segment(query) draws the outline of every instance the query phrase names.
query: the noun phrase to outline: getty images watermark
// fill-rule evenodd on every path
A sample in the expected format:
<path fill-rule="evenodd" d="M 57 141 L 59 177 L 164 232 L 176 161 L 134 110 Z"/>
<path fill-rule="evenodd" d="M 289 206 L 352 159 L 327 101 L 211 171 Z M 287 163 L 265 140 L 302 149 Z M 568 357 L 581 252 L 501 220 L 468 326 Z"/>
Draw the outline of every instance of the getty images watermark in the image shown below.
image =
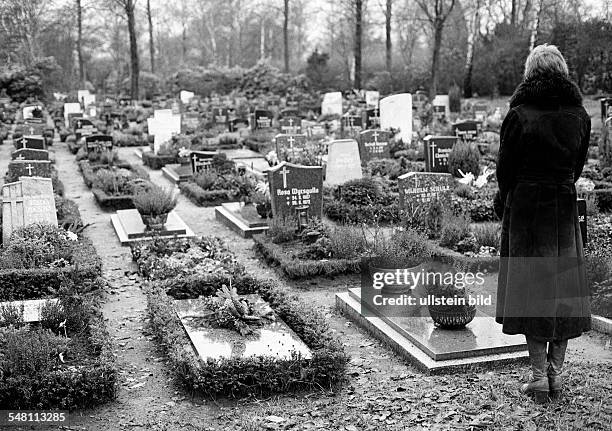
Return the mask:
<path fill-rule="evenodd" d="M 484 291 L 485 280 L 486 275 L 481 272 L 459 271 L 449 265 L 440 264 L 427 267 L 421 266 L 413 268 L 393 268 L 378 261 L 364 260 L 362 274 L 361 296 L 362 314 L 371 316 L 382 315 L 389 317 L 422 317 L 428 315 L 427 309 L 431 306 L 492 306 L 492 296 Z"/>

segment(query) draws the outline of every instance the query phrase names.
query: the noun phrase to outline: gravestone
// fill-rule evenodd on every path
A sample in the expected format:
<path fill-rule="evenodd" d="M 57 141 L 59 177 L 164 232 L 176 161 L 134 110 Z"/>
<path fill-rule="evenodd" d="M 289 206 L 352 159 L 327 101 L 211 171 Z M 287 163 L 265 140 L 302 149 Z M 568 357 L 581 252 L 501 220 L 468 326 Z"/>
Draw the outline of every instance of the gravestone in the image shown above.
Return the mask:
<path fill-rule="evenodd" d="M 363 131 L 363 124 L 361 115 L 351 115 L 347 114 L 342 117 L 342 125 L 345 132 L 352 133 L 357 133 Z"/>
<path fill-rule="evenodd" d="M 49 153 L 47 150 L 43 150 L 27 148 L 21 148 L 16 150 L 11 153 L 11 159 L 19 161 L 30 160 L 49 160 Z"/>
<path fill-rule="evenodd" d="M 343 111 L 342 98 L 342 92 L 331 92 L 325 94 L 321 106 L 321 114 L 325 116 L 326 115 L 335 115 L 342 116 Z"/>
<path fill-rule="evenodd" d="M 315 139 L 322 138 L 326 137 L 327 133 L 325 126 L 322 124 L 316 123 L 314 123 L 309 125 L 306 127 L 307 137 Z M 303 128 L 304 126 L 304 122 L 302 122 Z"/>
<path fill-rule="evenodd" d="M 94 124 L 88 119 L 82 118 L 78 118 L 73 121 L 75 132 L 75 136 L 78 142 L 81 137 L 90 135 L 94 134 L 97 130 Z"/>
<path fill-rule="evenodd" d="M 306 135 L 302 134 L 279 134 L 275 136 L 276 151 L 279 158 L 283 152 L 291 153 L 304 149 L 306 146 Z"/>
<path fill-rule="evenodd" d="M 486 120 L 488 113 L 488 105 L 483 103 L 475 103 L 473 107 L 474 116 L 476 121 L 482 122 Z"/>
<path fill-rule="evenodd" d="M 409 210 L 418 207 L 424 211 L 427 211 L 428 207 L 434 200 L 438 200 L 444 203 L 450 202 L 451 197 L 454 186 L 454 181 L 452 175 L 447 173 L 415 172 L 410 172 L 398 177 L 399 201 L 401 210 Z"/>
<path fill-rule="evenodd" d="M 216 107 L 212 109 L 212 113 L 213 123 L 217 125 L 219 125 L 226 126 L 226 125 L 228 121 L 228 112 L 227 108 Z"/>
<path fill-rule="evenodd" d="M 46 150 L 46 146 L 45 139 L 41 136 L 23 136 L 23 137 L 15 141 L 15 145 L 16 149 L 25 148 L 35 149 L 42 150 Z"/>
<path fill-rule="evenodd" d="M 374 107 L 376 108 L 372 108 L 364 110 L 362 114 L 362 120 L 365 129 L 380 129 L 380 113 L 378 107 Z"/>
<path fill-rule="evenodd" d="M 448 158 L 454 144 L 457 142 L 458 138 L 454 136 L 435 136 L 429 135 L 424 138 L 424 150 L 426 169 L 427 172 L 442 172 L 444 173 L 448 172 Z"/>
<path fill-rule="evenodd" d="M 22 109 L 22 115 L 24 120 L 32 119 L 37 118 L 42 118 L 43 107 L 40 105 L 30 105 L 32 106 L 27 106 Z M 40 116 L 35 118 L 35 114 Z"/>
<path fill-rule="evenodd" d="M 605 97 L 607 98 L 603 98 L 600 100 L 601 106 L 601 113 L 602 123 L 605 123 L 606 119 L 612 117 L 612 97 Z"/>
<path fill-rule="evenodd" d="M 384 130 L 394 129 L 399 130 L 399 136 L 404 143 L 410 143 L 412 139 L 412 117 L 413 113 L 412 106 L 412 94 L 404 93 L 386 97 L 380 100 L 380 128 Z"/>
<path fill-rule="evenodd" d="M 346 139 L 342 140 L 336 140 L 331 142 L 328 147 L 328 154 L 325 181 L 326 184 L 331 186 L 342 185 L 348 181 L 362 178 L 362 169 L 358 143 L 352 139 Z"/>
<path fill-rule="evenodd" d="M 9 179 L 13 179 L 23 177 L 38 177 L 51 178 L 51 162 L 48 160 L 13 160 L 9 162 L 7 176 Z"/>
<path fill-rule="evenodd" d="M 478 122 L 476 121 L 466 120 L 468 121 L 457 122 L 452 125 L 452 130 L 454 134 L 462 140 L 468 142 L 475 141 L 478 135 Z"/>
<path fill-rule="evenodd" d="M 285 134 L 301 134 L 302 122 L 301 118 L 294 116 L 282 117 L 279 122 L 280 126 L 281 132 Z"/>
<path fill-rule="evenodd" d="M 309 217 L 322 218 L 322 201 L 323 183 L 322 166 L 303 166 L 295 165 L 287 162 L 283 162 L 267 171 L 271 200 L 273 218 L 293 217 L 296 213 L 295 208 L 309 206 L 308 211 Z"/>
<path fill-rule="evenodd" d="M 389 143 L 391 136 L 389 132 L 378 130 L 367 130 L 360 133 L 359 147 L 360 149 L 361 160 L 365 162 L 373 159 L 386 158 L 391 157 L 390 152 Z"/>
<path fill-rule="evenodd" d="M 228 124 L 228 129 L 230 133 L 234 133 L 239 131 L 239 130 L 248 128 L 249 127 L 249 123 L 247 119 L 241 118 L 236 118 L 231 120 L 230 120 Z"/>
<path fill-rule="evenodd" d="M 70 127 L 70 115 L 73 114 L 78 114 L 78 116 L 81 116 L 82 111 L 80 103 L 64 103 L 64 113 L 65 125 L 66 127 Z"/>
<path fill-rule="evenodd" d="M 3 244 L 7 245 L 11 234 L 15 229 L 35 223 L 48 223 L 57 226 L 57 216 L 51 179 L 45 178 L 31 177 L 33 178 L 21 178 L 16 182 L 5 184 L 2 188 L 2 222 Z"/>
<path fill-rule="evenodd" d="M 113 147 L 113 140 L 112 136 L 108 135 L 92 135 L 84 137 L 85 143 L 85 147 L 88 154 L 93 153 L 100 153 L 104 151 L 112 151 Z"/>
<path fill-rule="evenodd" d="M 196 131 L 200 124 L 200 118 L 198 113 L 194 113 L 190 112 L 189 113 L 185 113 L 182 117 L 182 127 L 187 131 Z"/>
<path fill-rule="evenodd" d="M 161 145 L 171 140 L 172 136 L 181 132 L 181 115 L 174 115 L 171 110 L 156 110 L 154 113 L 154 117 L 147 119 L 148 131 L 149 134 L 154 136 L 154 153 L 157 154 Z"/>
<path fill-rule="evenodd" d="M 213 161 L 213 157 L 219 153 L 212 151 L 192 151 L 190 155 L 190 159 L 192 171 L 194 174 L 203 171 L 209 171 L 212 167 Z"/>
<path fill-rule="evenodd" d="M 9 306 L 16 307 L 19 311 L 23 306 L 23 321 L 26 323 L 33 323 L 41 321 L 41 311 L 45 305 L 54 305 L 58 304 L 59 300 L 58 298 L 52 298 L 50 299 L 20 300 L 5 302 L 0 302 L 0 308 Z"/>
<path fill-rule="evenodd" d="M 448 120 L 450 117 L 450 103 L 448 95 L 436 95 L 433 100 L 432 104 L 435 117 L 441 120 L 444 119 Z"/>
<path fill-rule="evenodd" d="M 379 103 L 380 95 L 381 94 L 377 91 L 366 91 L 365 94 L 365 98 L 366 106 L 369 108 L 377 108 Z"/>
<path fill-rule="evenodd" d="M 418 110 L 422 109 L 423 106 L 427 103 L 429 99 L 427 93 L 421 90 L 417 90 L 413 96 L 412 102 L 414 107 Z"/>
<path fill-rule="evenodd" d="M 181 90 L 179 96 L 180 99 L 183 104 L 186 104 L 190 102 L 191 100 L 195 95 L 193 92 L 184 90 Z"/>
<path fill-rule="evenodd" d="M 41 136 L 44 134 L 46 126 L 45 124 L 36 122 L 26 121 L 26 123 L 21 127 L 20 128 L 22 131 L 23 135 L 37 136 Z"/>
<path fill-rule="evenodd" d="M 585 199 L 577 199 L 578 217 L 581 234 L 583 242 L 583 246 L 586 246 L 588 241 L 587 230 L 587 203 Z"/>
<path fill-rule="evenodd" d="M 298 108 L 300 102 L 298 96 L 294 95 L 288 95 L 286 98 L 286 105 L 287 107 L 291 107 Z"/>
<path fill-rule="evenodd" d="M 251 128 L 254 130 L 268 129 L 272 127 L 272 123 L 273 115 L 271 111 L 267 110 L 260 109 L 256 109 L 253 113 L 251 118 L 252 118 Z"/>

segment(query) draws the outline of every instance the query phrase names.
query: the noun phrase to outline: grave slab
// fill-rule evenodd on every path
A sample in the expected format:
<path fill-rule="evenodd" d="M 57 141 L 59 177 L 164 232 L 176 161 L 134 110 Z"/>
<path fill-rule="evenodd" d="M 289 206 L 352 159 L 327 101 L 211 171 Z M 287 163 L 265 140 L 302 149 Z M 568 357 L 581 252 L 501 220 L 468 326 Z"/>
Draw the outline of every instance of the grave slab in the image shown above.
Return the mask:
<path fill-rule="evenodd" d="M 211 311 L 205 306 L 204 299 L 174 300 L 176 311 L 192 343 L 194 349 L 202 361 L 213 360 L 246 358 L 255 357 L 271 357 L 277 360 L 290 360 L 295 354 L 300 355 L 302 359 L 310 359 L 313 355 L 305 343 L 277 316 L 275 321 L 266 321 L 262 326 L 257 328 L 254 334 L 245 337 L 230 329 L 210 327 L 206 322 L 206 316 Z M 245 295 L 249 300 L 254 302 L 254 308 L 264 311 L 270 310 L 269 306 L 259 295 Z"/>
<path fill-rule="evenodd" d="M 255 214 L 253 218 L 247 216 L 244 212 L 244 203 L 240 202 L 232 202 L 228 203 L 224 203 L 220 206 L 215 207 L 215 218 L 244 238 L 250 238 L 256 234 L 262 233 L 268 230 L 267 219 L 260 218 Z"/>
<path fill-rule="evenodd" d="M 370 313 L 370 317 L 366 317 L 362 312 L 360 289 L 354 288 L 336 295 L 336 307 L 357 324 L 388 345 L 401 356 L 428 374 L 438 374 L 460 372 L 476 368 L 489 368 L 514 363 L 528 363 L 528 354 L 523 336 L 508 336 L 501 333 L 501 328 L 495 323 L 493 318 L 481 313 L 463 330 L 443 330 L 435 327 L 429 317 L 390 318 Z M 407 318 L 415 321 L 406 323 Z"/>
<path fill-rule="evenodd" d="M 162 174 L 172 182 L 176 184 L 188 181 L 189 179 L 193 177 L 193 173 L 191 165 L 172 164 L 162 167 Z"/>
<path fill-rule="evenodd" d="M 196 236 L 192 230 L 191 230 L 175 211 L 170 212 L 163 231 L 148 231 L 143 223 L 139 213 L 136 209 L 128 209 L 124 210 L 118 210 L 116 214 L 111 215 L 111 222 L 120 241 L 121 245 L 126 245 L 132 242 L 152 239 L 154 233 L 156 237 L 174 237 L 183 238 Z"/>

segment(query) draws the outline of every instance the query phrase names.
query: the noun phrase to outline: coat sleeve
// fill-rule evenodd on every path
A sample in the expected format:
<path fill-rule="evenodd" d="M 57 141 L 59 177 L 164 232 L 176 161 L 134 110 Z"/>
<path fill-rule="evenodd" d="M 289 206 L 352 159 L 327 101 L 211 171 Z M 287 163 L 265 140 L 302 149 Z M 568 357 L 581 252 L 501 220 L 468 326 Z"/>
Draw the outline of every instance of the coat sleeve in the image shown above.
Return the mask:
<path fill-rule="evenodd" d="M 502 124 L 500 136 L 500 145 L 496 171 L 499 189 L 499 197 L 502 209 L 505 203 L 507 195 L 514 183 L 518 172 L 520 157 L 520 151 L 519 146 L 521 138 L 521 126 L 519 116 L 514 109 L 511 109 L 506 116 Z"/>
<path fill-rule="evenodd" d="M 574 181 L 578 180 L 583 170 L 584 165 L 587 161 L 588 155 L 588 150 L 590 142 L 591 124 L 591 120 L 589 116 L 585 112 L 584 119 L 584 131 L 582 136 L 582 140 L 580 144 L 579 153 L 576 165 L 574 171 Z"/>

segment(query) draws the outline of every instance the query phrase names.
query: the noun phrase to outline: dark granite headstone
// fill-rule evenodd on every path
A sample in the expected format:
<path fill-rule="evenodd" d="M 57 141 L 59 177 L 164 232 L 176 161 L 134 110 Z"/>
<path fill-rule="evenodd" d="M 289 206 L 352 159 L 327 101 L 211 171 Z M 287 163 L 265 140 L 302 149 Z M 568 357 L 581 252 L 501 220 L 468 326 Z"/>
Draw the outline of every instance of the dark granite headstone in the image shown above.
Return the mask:
<path fill-rule="evenodd" d="M 272 123 L 273 115 L 269 110 L 256 109 L 253 113 L 251 118 L 252 118 L 251 126 L 252 130 L 264 129 L 268 129 L 272 127 Z"/>
<path fill-rule="evenodd" d="M 473 141 L 477 139 L 478 133 L 478 122 L 469 120 L 467 121 L 459 122 L 452 124 L 452 130 L 455 135 L 461 139 L 465 141 Z"/>
<path fill-rule="evenodd" d="M 345 114 L 342 118 L 342 125 L 344 130 L 348 132 L 360 132 L 363 128 L 363 123 L 361 115 L 353 115 Z"/>
<path fill-rule="evenodd" d="M 300 134 L 301 132 L 302 122 L 301 118 L 293 116 L 288 117 L 284 117 L 279 121 L 280 125 L 281 132 L 285 134 Z"/>
<path fill-rule="evenodd" d="M 275 136 L 275 140 L 277 155 L 279 155 L 284 152 L 293 152 L 294 150 L 303 149 L 306 145 L 306 135 L 302 134 L 279 134 Z"/>
<path fill-rule="evenodd" d="M 587 205 L 585 199 L 577 199 L 578 216 L 581 234 L 583 242 L 583 246 L 586 246 L 588 241 L 587 230 Z"/>
<path fill-rule="evenodd" d="M 485 120 L 487 116 L 488 112 L 488 105 L 483 103 L 478 103 L 473 106 L 473 109 L 475 120 L 481 122 Z"/>
<path fill-rule="evenodd" d="M 46 150 L 46 145 L 44 137 L 40 136 L 23 136 L 23 137 L 15 141 L 15 145 L 16 149 L 25 148 L 35 149 L 42 150 Z"/>
<path fill-rule="evenodd" d="M 322 138 L 326 136 L 327 132 L 325 126 L 322 124 L 315 124 L 310 126 L 309 126 L 307 130 L 308 134 L 309 137 L 314 138 Z"/>
<path fill-rule="evenodd" d="M 21 128 L 23 135 L 37 136 L 41 136 L 43 135 L 45 131 L 46 125 L 40 122 L 35 122 L 27 121 Z"/>
<path fill-rule="evenodd" d="M 364 162 L 372 159 L 389 158 L 390 154 L 389 142 L 391 137 L 390 133 L 386 131 L 376 130 L 367 130 L 360 133 L 359 145 L 361 158 L 362 162 Z"/>
<path fill-rule="evenodd" d="M 380 126 L 380 113 L 378 108 L 372 108 L 363 111 L 362 118 L 363 124 L 365 125 L 365 129 L 378 129 Z"/>
<path fill-rule="evenodd" d="M 111 151 L 113 148 L 113 140 L 112 136 L 108 135 L 92 135 L 88 136 L 85 136 L 85 147 L 88 154 L 94 152 Z"/>
<path fill-rule="evenodd" d="M 277 218 L 290 217 L 295 217 L 295 207 L 309 206 L 308 211 L 309 217 L 322 217 L 322 203 L 323 181 L 322 167 L 318 166 L 301 166 L 283 162 L 267 171 L 270 190 L 273 217 Z"/>
<path fill-rule="evenodd" d="M 51 164 L 49 160 L 14 160 L 8 163 L 8 177 L 12 179 L 22 177 L 38 177 L 51 178 Z"/>
<path fill-rule="evenodd" d="M 201 171 L 206 171 L 212 168 L 213 157 L 219 153 L 212 151 L 192 151 L 190 155 L 191 167 L 193 174 L 197 173 Z"/>
<path fill-rule="evenodd" d="M 213 122 L 217 125 L 221 125 L 225 126 L 227 124 L 228 118 L 228 111 L 226 108 L 216 107 L 212 109 L 212 114 Z"/>
<path fill-rule="evenodd" d="M 425 210 L 431 202 L 437 199 L 442 202 L 449 202 L 454 186 L 454 181 L 452 175 L 447 173 L 414 172 L 410 172 L 398 177 L 398 182 L 400 209 L 408 210 L 417 207 Z"/>
<path fill-rule="evenodd" d="M 448 158 L 453 146 L 457 141 L 458 138 L 454 136 L 432 136 L 430 135 L 424 138 L 424 148 L 426 171 L 431 172 L 448 172 Z"/>
<path fill-rule="evenodd" d="M 42 150 L 26 148 L 21 148 L 16 150 L 11 153 L 11 159 L 20 161 L 27 160 L 49 160 L 49 152 L 46 150 Z"/>

